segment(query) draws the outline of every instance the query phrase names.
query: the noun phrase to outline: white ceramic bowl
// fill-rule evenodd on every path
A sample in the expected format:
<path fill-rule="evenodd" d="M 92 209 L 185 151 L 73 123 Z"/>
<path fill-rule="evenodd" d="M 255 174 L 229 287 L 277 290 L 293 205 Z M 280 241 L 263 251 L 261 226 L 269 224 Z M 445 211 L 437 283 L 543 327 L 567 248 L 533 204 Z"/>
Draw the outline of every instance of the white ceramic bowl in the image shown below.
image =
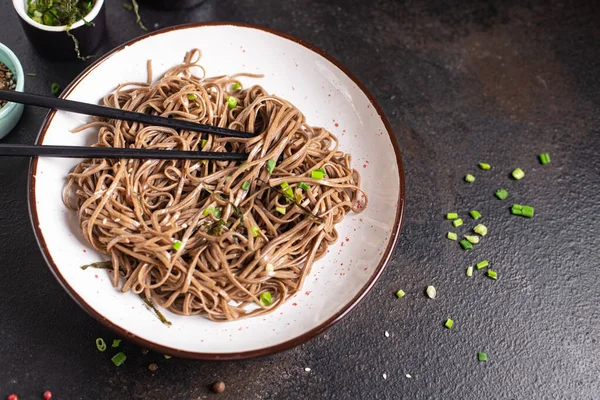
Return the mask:
<path fill-rule="evenodd" d="M 30 172 L 30 210 L 33 226 L 41 249 L 53 273 L 75 300 L 90 314 L 125 338 L 145 347 L 176 356 L 206 359 L 239 359 L 271 354 L 303 342 L 326 329 L 346 314 L 368 292 L 384 269 L 397 240 L 404 207 L 404 177 L 397 142 L 381 109 L 363 86 L 335 60 L 302 41 L 283 34 L 251 26 L 207 24 L 179 26 L 152 33 L 121 46 L 100 59 L 84 71 L 62 94 L 63 98 L 95 103 L 122 81 L 146 81 L 146 59 L 152 59 L 155 76 L 181 61 L 186 51 L 198 46 L 204 52 L 201 61 L 209 76 L 247 71 L 266 74 L 263 79 L 245 79 L 243 84 L 259 83 L 270 92 L 288 99 L 302 110 L 311 125 L 327 127 L 339 137 L 341 149 L 352 154 L 354 165 L 362 175 L 362 186 L 369 196 L 369 207 L 361 214 L 347 216 L 338 226 L 340 240 L 330 248 L 327 256 L 316 263 L 302 290 L 276 312 L 266 316 L 225 323 L 212 322 L 202 317 L 184 317 L 165 312 L 173 326 L 165 326 L 143 305 L 139 297 L 131 293 L 123 294 L 111 286 L 105 271 L 90 269 L 83 271 L 78 267 L 105 258 L 87 245 L 79 231 L 75 213 L 66 209 L 60 198 L 66 175 L 79 161 L 75 160 L 44 158 L 32 160 Z M 70 130 L 87 121 L 87 117 L 66 112 L 51 112 L 41 130 L 37 144 L 87 145 L 95 141 L 95 131 L 72 134 Z"/>

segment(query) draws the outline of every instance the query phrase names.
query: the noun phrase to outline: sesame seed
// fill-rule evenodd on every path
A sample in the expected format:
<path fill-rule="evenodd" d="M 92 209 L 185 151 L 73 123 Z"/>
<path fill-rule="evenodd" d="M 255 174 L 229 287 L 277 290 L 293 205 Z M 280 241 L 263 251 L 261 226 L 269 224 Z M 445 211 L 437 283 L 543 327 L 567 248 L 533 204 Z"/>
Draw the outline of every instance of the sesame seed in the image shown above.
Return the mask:
<path fill-rule="evenodd" d="M 385 373 L 381 376 L 383 376 L 383 379 L 387 379 L 387 374 Z"/>
<path fill-rule="evenodd" d="M 389 337 L 390 335 L 388 331 L 385 331 L 385 337 Z"/>
<path fill-rule="evenodd" d="M 406 377 L 410 379 L 413 377 L 409 374 L 406 374 Z"/>
<path fill-rule="evenodd" d="M 305 370 L 305 372 L 311 372 L 311 368 L 307 367 L 303 370 Z"/>

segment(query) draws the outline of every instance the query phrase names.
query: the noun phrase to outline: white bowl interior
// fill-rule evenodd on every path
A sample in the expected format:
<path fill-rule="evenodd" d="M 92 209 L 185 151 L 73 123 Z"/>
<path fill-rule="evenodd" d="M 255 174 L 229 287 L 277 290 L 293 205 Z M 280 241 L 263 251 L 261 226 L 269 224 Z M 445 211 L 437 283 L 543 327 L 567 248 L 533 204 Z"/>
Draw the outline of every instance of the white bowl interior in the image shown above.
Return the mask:
<path fill-rule="evenodd" d="M 186 51 L 198 46 L 203 54 L 201 61 L 209 76 L 242 72 L 264 73 L 264 79 L 243 79 L 245 85 L 260 84 L 270 92 L 288 99 L 302 110 L 311 125 L 325 127 L 339 136 L 341 149 L 352 154 L 353 164 L 362 176 L 362 186 L 369 196 L 369 205 L 364 213 L 348 216 L 337 226 L 340 240 L 329 249 L 327 256 L 316 263 L 302 290 L 276 312 L 267 316 L 226 323 L 214 323 L 202 317 L 183 317 L 164 312 L 173 325 L 165 326 L 143 305 L 139 297 L 130 293 L 123 294 L 111 286 L 106 271 L 91 269 L 83 271 L 78 267 L 107 258 L 93 251 L 84 241 L 77 225 L 75 213 L 66 209 L 60 198 L 67 174 L 78 160 L 41 158 L 33 172 L 36 204 L 32 209 L 39 221 L 39 229 L 47 247 L 47 255 L 67 284 L 83 301 L 113 324 L 145 340 L 167 348 L 172 352 L 183 351 L 207 354 L 232 354 L 268 348 L 297 338 L 321 325 L 347 307 L 366 285 L 378 268 L 393 237 L 394 224 L 401 210 L 398 204 L 400 188 L 399 168 L 393 145 L 382 119 L 361 89 L 341 70 L 321 55 L 293 41 L 259 29 L 226 25 L 179 28 L 142 39 L 113 54 L 94 68 L 67 93 L 67 99 L 96 103 L 122 81 L 146 81 L 146 61 L 152 58 L 155 77 L 181 61 Z M 43 139 L 43 144 L 60 145 L 87 145 L 95 141 L 95 130 L 73 134 L 70 130 L 86 122 L 88 117 L 59 111 L 52 120 Z"/>
<path fill-rule="evenodd" d="M 67 27 L 66 25 L 60 26 L 48 26 L 37 22 L 30 18 L 27 14 L 27 0 L 13 0 L 13 5 L 16 11 L 21 18 L 30 25 L 35 27 L 41 30 L 52 32 L 58 32 L 65 31 Z M 97 0 L 87 16 L 86 14 L 85 19 L 88 23 L 89 22 L 93 21 L 98 14 L 105 0 Z M 81 20 L 74 23 L 71 27 L 71 29 L 75 29 L 83 25 L 85 21 Z"/>

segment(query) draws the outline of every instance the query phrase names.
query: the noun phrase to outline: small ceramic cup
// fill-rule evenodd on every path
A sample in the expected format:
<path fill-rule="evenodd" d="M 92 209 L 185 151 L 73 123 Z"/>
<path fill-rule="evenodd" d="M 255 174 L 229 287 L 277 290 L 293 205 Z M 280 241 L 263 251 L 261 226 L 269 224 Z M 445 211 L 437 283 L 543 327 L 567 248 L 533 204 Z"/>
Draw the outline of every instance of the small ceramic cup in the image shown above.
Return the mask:
<path fill-rule="evenodd" d="M 13 6 L 20 17 L 23 28 L 28 38 L 36 50 L 44 57 L 51 60 L 60 61 L 76 59 L 77 55 L 72 38 L 67 35 L 66 30 L 67 26 L 48 26 L 39 23 L 30 18 L 27 14 L 27 0 L 13 0 Z M 82 20 L 78 21 L 71 26 L 70 31 L 79 43 L 80 54 L 85 57 L 91 54 L 97 48 L 101 41 L 105 31 L 105 21 L 104 0 L 95 0 L 94 5 L 88 15 L 85 16 L 85 21 L 93 23 L 89 25 Z"/>
<path fill-rule="evenodd" d="M 23 104 L 13 103 L 12 102 L 4 105 L 0 110 L 0 139 L 7 135 L 14 127 L 20 119 L 24 108 Z M 22 92 L 24 88 L 24 73 L 21 65 L 17 57 L 10 49 L 1 43 L 0 44 L 0 62 L 4 63 L 12 72 L 16 80 L 16 91 Z"/>
<path fill-rule="evenodd" d="M 139 0 L 141 4 L 146 5 L 153 8 L 167 10 L 176 10 L 187 9 L 195 7 L 201 4 L 205 0 Z"/>

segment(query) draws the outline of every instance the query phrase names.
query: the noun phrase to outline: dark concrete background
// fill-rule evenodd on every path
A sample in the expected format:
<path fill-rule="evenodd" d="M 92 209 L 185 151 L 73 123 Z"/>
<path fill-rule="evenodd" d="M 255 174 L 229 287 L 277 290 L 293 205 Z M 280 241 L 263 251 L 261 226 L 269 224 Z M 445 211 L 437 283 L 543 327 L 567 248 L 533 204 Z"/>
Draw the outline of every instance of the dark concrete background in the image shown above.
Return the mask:
<path fill-rule="evenodd" d="M 85 313 L 65 293 L 45 265 L 30 227 L 26 200 L 28 159 L 0 160 L 0 399 L 15 391 L 23 399 L 39 399 L 43 390 L 52 390 L 56 399 L 184 399 L 215 398 L 208 385 L 219 378 L 227 383 L 221 399 L 421 399 L 600 399 L 600 287 L 596 284 L 600 252 L 600 72 L 600 16 L 596 2 L 494 1 L 308 1 L 210 0 L 192 11 L 162 12 L 143 8 L 141 12 L 146 25 L 154 29 L 186 22 L 229 20 L 261 25 L 287 32 L 313 43 L 338 59 L 359 77 L 381 103 L 396 132 L 404 158 L 407 183 L 407 209 L 402 233 L 392 261 L 373 291 L 348 317 L 324 334 L 296 348 L 267 358 L 240 362 L 203 362 L 163 358 L 153 353 L 145 355 L 134 345 L 126 344 L 127 363 L 116 369 L 107 353 L 98 353 L 94 344 L 95 337 L 115 337 Z M 26 91 L 47 94 L 54 80 L 65 86 L 88 64 L 84 63 L 48 63 L 35 54 L 23 34 L 9 0 L 0 0 L 0 39 L 20 57 L 26 72 L 37 72 L 37 78 L 27 78 Z M 491 233 L 471 254 L 442 237 L 451 227 L 441 216 L 451 210 L 479 209 Z M 108 36 L 99 54 L 143 33 L 117 0 L 107 0 Z M 46 112 L 28 107 L 20 124 L 4 143 L 32 143 Z M 500 278 L 494 282 L 480 272 L 467 279 L 463 268 L 483 258 L 490 259 Z M 536 206 L 533 220 L 509 215 L 512 201 Z M 498 187 L 507 187 L 513 198 L 502 203 L 492 196 Z M 524 181 L 511 181 L 507 174 L 517 166 L 527 171 Z M 422 293 L 428 283 L 437 286 L 438 298 L 430 301 Z M 535 157 L 542 151 L 551 152 L 552 164 L 542 167 Z M 479 160 L 491 163 L 495 169 L 486 173 L 475 168 Z M 477 175 L 476 183 L 468 185 L 461 180 L 467 171 Z M 488 363 L 477 362 L 477 351 L 487 351 Z M 442 326 L 448 316 L 456 321 L 452 331 Z M 408 294 L 399 301 L 393 294 L 400 287 Z M 151 361 L 160 366 L 154 374 L 146 369 Z"/>

